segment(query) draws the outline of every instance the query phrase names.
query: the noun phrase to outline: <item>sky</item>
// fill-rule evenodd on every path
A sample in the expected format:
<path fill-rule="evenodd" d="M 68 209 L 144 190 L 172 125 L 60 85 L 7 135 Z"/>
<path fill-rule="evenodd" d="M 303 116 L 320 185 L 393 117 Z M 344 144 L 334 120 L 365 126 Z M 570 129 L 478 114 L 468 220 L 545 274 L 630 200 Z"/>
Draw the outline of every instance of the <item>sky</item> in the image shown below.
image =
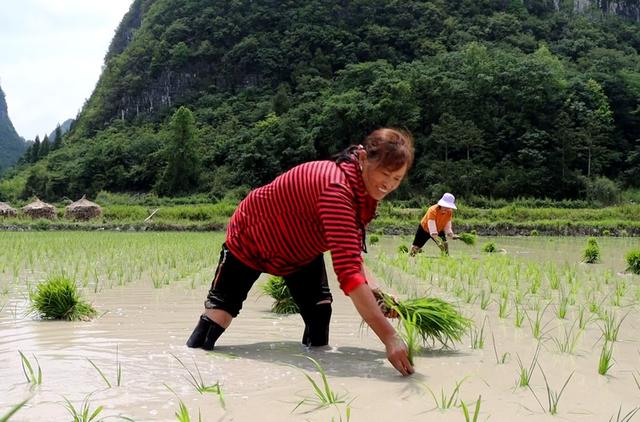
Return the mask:
<path fill-rule="evenodd" d="M 76 117 L 83 104 L 90 96 L 100 76 L 104 58 L 118 25 L 134 0 L 0 0 L 0 85 L 6 96 L 9 116 L 18 134 L 28 140 L 33 140 L 37 134 L 42 138 L 53 131 L 57 124 Z"/>

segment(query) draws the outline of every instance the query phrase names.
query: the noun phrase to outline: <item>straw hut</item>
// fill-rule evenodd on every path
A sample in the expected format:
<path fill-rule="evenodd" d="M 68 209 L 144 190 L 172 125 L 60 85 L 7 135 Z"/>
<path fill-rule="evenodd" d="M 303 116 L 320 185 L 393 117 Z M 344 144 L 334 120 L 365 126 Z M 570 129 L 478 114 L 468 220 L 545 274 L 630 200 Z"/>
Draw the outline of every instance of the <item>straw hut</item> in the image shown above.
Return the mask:
<path fill-rule="evenodd" d="M 41 201 L 36 197 L 33 202 L 23 207 L 22 210 L 24 213 L 34 219 L 40 218 L 53 219 L 56 217 L 56 210 L 54 206 Z"/>
<path fill-rule="evenodd" d="M 17 211 L 8 204 L 3 202 L 0 202 L 0 217 L 14 217 L 17 215 Z"/>
<path fill-rule="evenodd" d="M 85 194 L 81 199 L 69 205 L 65 209 L 65 218 L 80 220 L 88 220 L 100 216 L 102 213 L 101 207 L 97 204 L 86 199 Z"/>

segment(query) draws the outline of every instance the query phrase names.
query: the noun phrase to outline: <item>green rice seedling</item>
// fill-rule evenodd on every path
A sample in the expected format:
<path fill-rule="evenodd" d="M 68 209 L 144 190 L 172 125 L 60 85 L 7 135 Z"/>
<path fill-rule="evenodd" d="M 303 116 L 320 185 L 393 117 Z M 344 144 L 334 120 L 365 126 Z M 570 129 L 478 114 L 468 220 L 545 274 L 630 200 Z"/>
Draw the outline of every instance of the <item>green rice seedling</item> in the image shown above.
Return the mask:
<path fill-rule="evenodd" d="M 21 362 L 23 373 L 25 377 L 27 382 L 31 384 L 33 388 L 34 387 L 42 384 L 42 371 L 38 359 L 34 354 L 33 356 L 37 365 L 37 374 L 31 363 L 25 355 L 20 351 L 18 351 L 21 358 Z"/>
<path fill-rule="evenodd" d="M 507 352 L 503 353 L 499 358 L 498 354 L 495 339 L 493 332 L 492 333 L 492 339 L 494 354 L 496 359 L 496 363 L 499 364 L 505 364 L 507 359 L 508 358 L 510 354 Z"/>
<path fill-rule="evenodd" d="M 583 252 L 583 257 L 582 261 L 589 264 L 592 264 L 600 262 L 601 253 L 600 252 L 600 248 L 595 237 L 589 238 L 586 246 Z"/>
<path fill-rule="evenodd" d="M 473 234 L 469 233 L 462 233 L 459 235 L 459 239 L 463 242 L 468 245 L 475 245 L 477 238 L 477 236 Z"/>
<path fill-rule="evenodd" d="M 626 271 L 631 272 L 635 274 L 640 274 L 640 250 L 631 250 L 626 254 L 625 258 L 628 265 Z"/>
<path fill-rule="evenodd" d="M 403 254 L 404 254 L 408 253 L 409 249 L 406 244 L 400 244 L 397 249 L 398 253 Z"/>
<path fill-rule="evenodd" d="M 407 346 L 408 356 L 411 365 L 414 365 L 414 356 L 420 352 L 421 347 L 419 343 L 419 339 L 420 335 L 417 328 L 417 318 L 416 314 L 410 314 L 406 316 L 400 315 L 401 324 L 402 330 L 399 331 L 399 334 Z"/>
<path fill-rule="evenodd" d="M 187 372 L 189 376 L 184 378 L 194 387 L 194 389 L 201 394 L 210 393 L 216 394 L 218 397 L 221 405 L 223 409 L 225 408 L 226 404 L 225 405 L 224 395 L 219 382 L 214 383 L 216 384 L 209 385 L 204 382 L 202 375 L 195 361 L 195 359 L 193 360 L 197 376 L 175 355 L 171 354 L 180 364 Z"/>
<path fill-rule="evenodd" d="M 581 304 L 578 310 L 578 327 L 580 330 L 584 330 L 589 322 L 591 321 L 592 317 L 592 316 L 587 314 L 587 310 L 585 306 Z"/>
<path fill-rule="evenodd" d="M 481 394 L 475 404 L 474 412 L 472 416 L 469 413 L 469 411 L 466 405 L 462 400 L 461 402 L 461 407 L 465 418 L 465 422 L 477 422 L 479 416 L 481 403 Z"/>
<path fill-rule="evenodd" d="M 292 314 L 299 313 L 299 309 L 292 296 L 283 277 L 271 276 L 265 284 L 262 285 L 262 289 L 263 293 L 273 298 L 275 301 L 272 306 L 271 311 L 278 314 Z"/>
<path fill-rule="evenodd" d="M 483 288 L 480 293 L 480 308 L 485 311 L 488 307 L 491 301 L 491 297 Z"/>
<path fill-rule="evenodd" d="M 483 349 L 484 345 L 484 330 L 487 319 L 486 316 L 480 329 L 474 327 L 470 327 L 469 334 L 470 332 L 471 348 L 474 349 Z"/>
<path fill-rule="evenodd" d="M 525 313 L 522 309 L 518 304 L 515 304 L 515 314 L 514 323 L 515 327 L 520 328 L 521 328 L 525 317 Z"/>
<path fill-rule="evenodd" d="M 394 310 L 406 320 L 415 322 L 417 330 L 425 343 L 437 341 L 446 346 L 449 342 L 460 341 L 462 337 L 466 332 L 472 321 L 462 315 L 449 303 L 437 298 L 423 297 L 400 301 L 385 293 L 381 293 L 386 306 Z M 410 316 L 415 314 L 415 318 Z"/>
<path fill-rule="evenodd" d="M 65 406 L 68 412 L 71 416 L 73 418 L 73 422 L 90 422 L 95 420 L 97 421 L 100 419 L 97 419 L 100 413 L 104 410 L 104 406 L 99 406 L 93 410 L 91 410 L 91 405 L 89 400 L 92 393 L 90 393 L 84 399 L 80 408 L 76 408 L 66 397 L 63 397 L 66 402 Z"/>
<path fill-rule="evenodd" d="M 499 308 L 499 312 L 498 314 L 499 318 L 504 319 L 508 316 L 508 295 L 501 295 L 501 299 L 498 303 Z"/>
<path fill-rule="evenodd" d="M 162 383 L 169 391 L 175 395 L 178 400 L 179 404 L 178 410 L 174 414 L 179 422 L 191 422 L 192 420 L 188 409 L 184 403 L 173 389 L 166 384 Z M 198 422 L 202 422 L 202 418 L 201 415 L 200 410 L 198 410 Z"/>
<path fill-rule="evenodd" d="M 560 299 L 558 303 L 556 316 L 557 315 L 558 319 L 565 319 L 567 314 L 568 304 L 569 300 L 567 295 L 562 291 Z"/>
<path fill-rule="evenodd" d="M 608 371 L 613 365 L 612 359 L 613 357 L 613 343 L 609 343 L 608 341 L 605 341 L 602 348 L 599 360 L 598 369 L 598 373 L 605 376 Z"/>
<path fill-rule="evenodd" d="M 380 239 L 378 235 L 374 234 L 373 234 L 369 236 L 369 241 L 370 245 L 374 245 L 378 243 Z"/>
<path fill-rule="evenodd" d="M 640 411 L 640 407 L 637 407 L 631 410 L 627 413 L 625 415 L 621 415 L 621 407 L 620 405 L 618 413 L 610 418 L 609 422 L 614 422 L 614 416 L 615 416 L 615 422 L 627 422 L 631 421 L 632 417 L 639 411 Z"/>
<path fill-rule="evenodd" d="M 31 311 L 36 313 L 45 319 L 58 319 L 71 321 L 80 320 L 88 320 L 96 316 L 97 312 L 90 304 L 83 301 L 80 296 L 75 282 L 67 278 L 55 276 L 37 286 L 35 291 L 30 291 Z"/>
<path fill-rule="evenodd" d="M 564 328 L 564 337 L 561 339 L 554 337 L 552 339 L 557 348 L 560 353 L 574 354 L 579 340 L 583 332 L 582 330 L 578 330 L 575 334 L 573 331 L 574 326 L 572 325 L 568 330 L 566 326 Z"/>
<path fill-rule="evenodd" d="M 544 315 L 547 309 L 550 304 L 550 302 L 542 309 L 537 309 L 535 319 L 533 319 L 525 312 L 526 315 L 531 328 L 532 335 L 535 339 L 539 340 L 547 333 L 544 330 L 549 323 L 543 324 L 542 323 Z"/>
<path fill-rule="evenodd" d="M 304 373 L 305 376 L 310 383 L 313 389 L 314 395 L 313 397 L 305 398 L 298 403 L 292 411 L 293 412 L 304 404 L 308 404 L 313 405 L 316 409 L 338 404 L 345 403 L 345 399 L 339 395 L 330 387 L 324 370 L 320 364 L 314 359 L 308 356 L 303 356 L 311 361 L 316 368 L 320 375 L 322 383 L 322 387 L 321 388 L 312 377 L 306 373 Z"/>
<path fill-rule="evenodd" d="M 619 321 L 616 320 L 616 316 L 615 312 L 611 311 L 606 311 L 601 314 L 600 318 L 603 322 L 600 327 L 605 341 L 615 342 L 617 339 L 620 327 L 622 323 L 628 315 L 628 313 L 623 316 Z"/>
<path fill-rule="evenodd" d="M 108 388 L 112 388 L 112 386 L 111 384 L 103 372 L 91 359 L 87 358 L 88 362 L 94 367 L 101 377 L 106 384 Z"/>
<path fill-rule="evenodd" d="M 460 388 L 462 384 L 466 379 L 466 377 L 461 380 L 456 382 L 455 386 L 452 392 L 448 394 L 444 392 L 444 388 L 441 389 L 440 398 L 438 398 L 431 388 L 425 385 L 425 387 L 433 397 L 437 409 L 445 410 L 453 407 L 458 406 L 458 400 L 459 396 Z"/>
<path fill-rule="evenodd" d="M 488 242 L 484 244 L 482 248 L 482 251 L 486 253 L 494 253 L 498 250 L 497 249 L 495 242 Z"/>
<path fill-rule="evenodd" d="M 18 412 L 21 408 L 25 406 L 29 399 L 27 399 L 23 401 L 12 407 L 9 411 L 9 412 L 4 415 L 0 416 L 0 422 L 8 422 L 11 417 Z"/>
<path fill-rule="evenodd" d="M 516 354 L 519 367 L 518 377 L 516 386 L 522 387 L 529 386 L 530 381 L 536 366 L 538 362 L 538 358 L 540 349 L 540 343 L 538 343 L 530 365 L 528 368 L 524 366 L 518 354 Z"/>
<path fill-rule="evenodd" d="M 548 412 L 552 415 L 557 414 L 559 402 L 564 391 L 574 373 L 573 371 L 566 380 L 559 392 L 557 392 L 551 389 L 545 374 L 541 366 L 538 364 L 539 367 L 544 379 L 547 392 L 548 406 Z M 529 385 L 529 388 L 536 400 L 544 411 L 546 410 L 542 405 L 532 388 Z"/>

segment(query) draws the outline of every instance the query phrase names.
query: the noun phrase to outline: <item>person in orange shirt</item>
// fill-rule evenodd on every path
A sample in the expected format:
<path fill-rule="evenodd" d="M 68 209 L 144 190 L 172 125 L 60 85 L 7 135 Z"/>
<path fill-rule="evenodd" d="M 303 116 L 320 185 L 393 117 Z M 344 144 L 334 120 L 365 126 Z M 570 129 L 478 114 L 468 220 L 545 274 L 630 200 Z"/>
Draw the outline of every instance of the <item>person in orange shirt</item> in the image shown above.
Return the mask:
<path fill-rule="evenodd" d="M 445 193 L 436 205 L 430 207 L 422 219 L 417 229 L 410 252 L 411 257 L 420 252 L 423 246 L 431 237 L 444 254 L 449 255 L 447 238 L 455 239 L 459 237 L 453 233 L 452 224 L 453 210 L 457 209 L 455 202 L 455 197 L 450 193 Z"/>

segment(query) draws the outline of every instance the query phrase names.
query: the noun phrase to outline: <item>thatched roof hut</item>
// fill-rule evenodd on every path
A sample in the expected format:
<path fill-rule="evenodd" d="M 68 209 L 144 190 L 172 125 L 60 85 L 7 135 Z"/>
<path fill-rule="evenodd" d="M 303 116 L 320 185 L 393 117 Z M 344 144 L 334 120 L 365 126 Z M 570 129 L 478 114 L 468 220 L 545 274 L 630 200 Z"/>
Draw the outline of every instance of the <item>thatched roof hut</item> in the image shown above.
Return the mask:
<path fill-rule="evenodd" d="M 3 202 L 0 202 L 0 217 L 14 217 L 17 215 L 17 211 L 8 204 Z"/>
<path fill-rule="evenodd" d="M 65 209 L 65 218 L 80 220 L 88 220 L 99 216 L 103 213 L 101 207 L 97 204 L 86 199 L 85 194 L 81 199 L 69 205 Z"/>
<path fill-rule="evenodd" d="M 33 202 L 23 207 L 22 209 L 25 214 L 35 219 L 39 218 L 54 219 L 56 216 L 56 210 L 54 206 L 46 203 L 40 200 L 36 197 Z"/>

